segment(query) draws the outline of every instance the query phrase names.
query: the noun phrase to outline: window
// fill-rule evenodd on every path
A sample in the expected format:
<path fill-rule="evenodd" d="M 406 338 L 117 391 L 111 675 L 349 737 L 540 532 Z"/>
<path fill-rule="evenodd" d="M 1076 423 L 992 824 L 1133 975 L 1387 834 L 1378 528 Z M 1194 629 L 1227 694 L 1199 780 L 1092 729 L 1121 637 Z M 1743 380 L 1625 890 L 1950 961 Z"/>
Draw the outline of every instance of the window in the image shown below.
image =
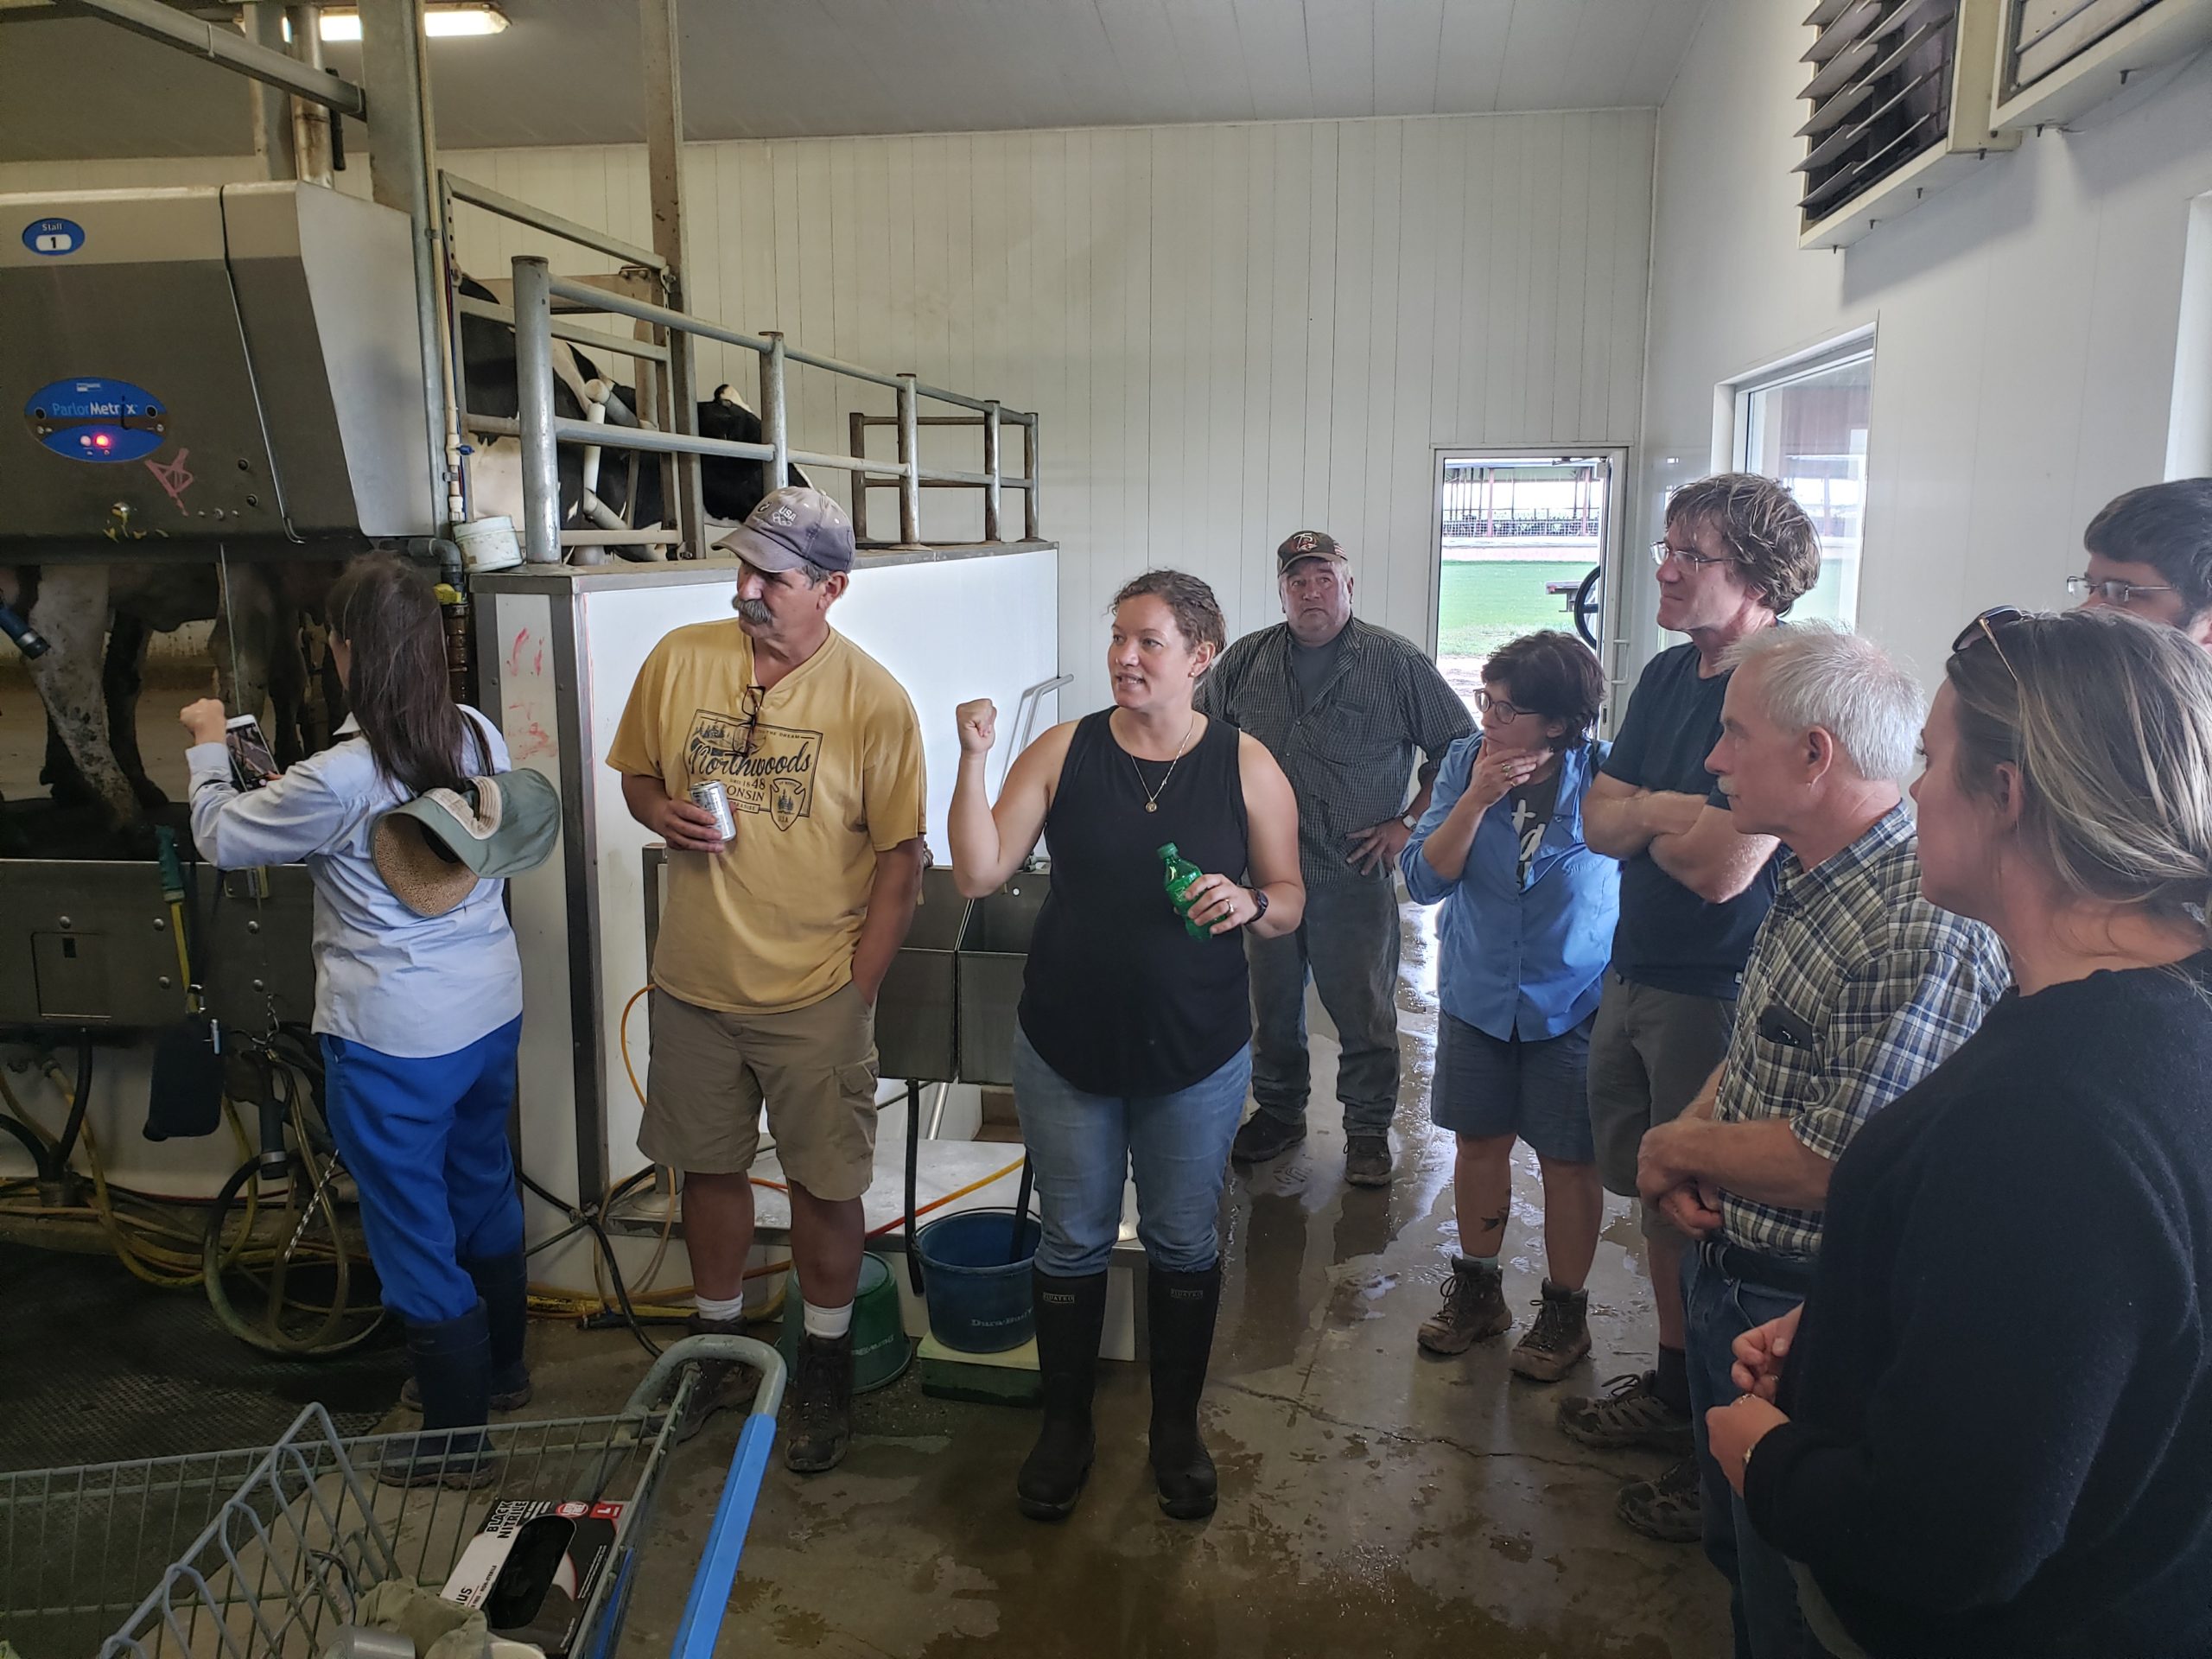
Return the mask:
<path fill-rule="evenodd" d="M 1794 606 L 1791 616 L 1834 619 L 1848 626 L 1854 621 L 1867 480 L 1866 460 L 1873 355 L 1871 346 L 1859 346 L 1735 388 L 1738 468 L 1779 480 L 1810 516 L 1821 541 L 1822 569 L 1819 585 Z"/>

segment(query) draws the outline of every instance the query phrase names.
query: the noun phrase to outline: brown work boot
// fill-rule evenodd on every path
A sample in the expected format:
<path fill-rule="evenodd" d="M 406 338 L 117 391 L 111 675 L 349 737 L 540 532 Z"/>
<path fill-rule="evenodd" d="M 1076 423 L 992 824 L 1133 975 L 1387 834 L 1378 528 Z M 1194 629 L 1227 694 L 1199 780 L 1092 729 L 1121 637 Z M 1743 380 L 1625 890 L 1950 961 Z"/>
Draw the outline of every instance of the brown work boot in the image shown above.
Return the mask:
<path fill-rule="evenodd" d="M 1393 1164 L 1387 1133 L 1351 1133 L 1347 1135 L 1345 1176 L 1348 1185 L 1371 1188 L 1389 1186 L 1392 1179 Z"/>
<path fill-rule="evenodd" d="M 788 1437 L 785 1447 L 785 1465 L 795 1473 L 820 1473 L 834 1468 L 843 1459 L 851 1437 L 851 1406 L 855 1372 L 854 1344 L 850 1332 L 835 1338 L 803 1334 L 794 1374 Z"/>
<path fill-rule="evenodd" d="M 729 1408 L 750 1409 L 760 1382 L 760 1372 L 739 1360 L 708 1359 L 695 1362 L 696 1375 L 685 1411 L 671 1438 L 679 1444 L 696 1437 L 713 1414 Z M 687 1335 L 746 1335 L 745 1320 L 709 1320 L 695 1313 L 687 1321 Z"/>
<path fill-rule="evenodd" d="M 1658 1541 L 1694 1543 L 1701 1538 L 1702 1488 L 1695 1457 L 1687 1457 L 1672 1465 L 1655 1480 L 1630 1482 L 1621 1490 L 1617 1501 L 1617 1513 L 1632 1529 Z"/>
<path fill-rule="evenodd" d="M 1417 1342 L 1424 1351 L 1443 1356 L 1461 1355 L 1476 1342 L 1499 1335 L 1511 1327 L 1512 1317 L 1503 1299 L 1501 1268 L 1461 1257 L 1455 1257 L 1452 1274 L 1443 1287 L 1443 1301 L 1439 1312 L 1420 1327 Z"/>
<path fill-rule="evenodd" d="M 1573 1397 L 1560 1402 L 1557 1426 L 1571 1439 L 1598 1450 L 1641 1446 L 1686 1455 L 1693 1449 L 1692 1427 L 1688 1411 L 1675 1411 L 1657 1394 L 1656 1370 L 1611 1378 L 1606 1395 Z"/>
<path fill-rule="evenodd" d="M 1510 1353 L 1508 1362 L 1515 1373 L 1535 1382 L 1557 1382 L 1590 1351 L 1592 1345 L 1587 1326 L 1588 1291 L 1568 1289 L 1545 1280 L 1537 1319 Z"/>

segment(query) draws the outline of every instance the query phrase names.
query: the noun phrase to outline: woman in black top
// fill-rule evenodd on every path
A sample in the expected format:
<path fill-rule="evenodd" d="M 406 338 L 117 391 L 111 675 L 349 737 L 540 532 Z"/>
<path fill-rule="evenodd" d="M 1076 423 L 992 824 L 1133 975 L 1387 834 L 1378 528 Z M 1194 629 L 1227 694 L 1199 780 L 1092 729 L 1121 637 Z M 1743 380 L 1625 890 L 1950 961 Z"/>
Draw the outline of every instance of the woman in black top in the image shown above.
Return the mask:
<path fill-rule="evenodd" d="M 1958 640 L 1925 729 L 1926 772 L 1914 788 L 1926 896 L 1994 927 L 2011 951 L 2018 986 L 1952 1058 L 1864 1128 L 1835 1169 L 1815 1285 L 1802 1312 L 1738 1339 L 1736 1379 L 1745 1396 L 1708 1414 L 1712 1450 L 1764 1536 L 1805 1567 L 1808 1622 L 1837 1655 L 2171 1659 L 2212 1654 L 2212 970 L 2204 906 L 2212 889 L 2212 661 L 2180 633 L 2106 610 L 2037 617 L 2005 609 L 1980 617 Z"/>
<path fill-rule="evenodd" d="M 1012 762 L 994 808 L 983 782 L 996 713 L 988 699 L 963 704 L 957 715 L 962 754 L 950 817 L 955 880 L 969 898 L 995 891 L 1049 834 L 1052 886 L 1030 945 L 1014 1059 L 1015 1098 L 1036 1179 L 1044 1229 L 1032 1285 L 1045 1408 L 1043 1430 L 1016 1483 L 1021 1509 L 1035 1519 L 1062 1518 L 1074 1509 L 1092 1461 L 1091 1394 L 1104 1317 L 1109 1255 L 1118 1236 L 1124 1186 L 1133 1171 L 1147 1260 L 1153 1408 L 1150 1455 L 1163 1509 L 1180 1519 L 1213 1511 L 1217 1477 L 1197 1424 L 1221 1287 L 1215 1217 L 1249 1084 L 1250 1017 L 1242 931 L 1268 938 L 1296 930 L 1303 910 L 1294 797 L 1277 763 L 1261 743 L 1194 710 L 1194 687 L 1226 641 L 1223 618 L 1210 588 L 1184 573 L 1157 569 L 1135 579 L 1116 595 L 1107 662 L 1115 706 L 1046 732 Z M 1163 852 L 1169 843 L 1205 874 L 1185 889 L 1194 938 L 1167 893 Z"/>

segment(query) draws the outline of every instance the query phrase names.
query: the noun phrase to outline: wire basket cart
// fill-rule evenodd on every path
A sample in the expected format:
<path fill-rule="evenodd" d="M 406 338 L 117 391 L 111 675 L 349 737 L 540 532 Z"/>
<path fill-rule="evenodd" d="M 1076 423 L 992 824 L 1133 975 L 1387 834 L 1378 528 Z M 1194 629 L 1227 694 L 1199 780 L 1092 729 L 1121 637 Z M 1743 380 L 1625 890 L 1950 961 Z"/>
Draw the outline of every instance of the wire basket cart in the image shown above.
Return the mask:
<path fill-rule="evenodd" d="M 577 1621 L 571 1659 L 608 1659 L 620 1631 L 637 1553 L 649 1535 L 655 1497 L 702 1360 L 735 1360 L 761 1375 L 691 1587 L 672 1651 L 686 1659 L 710 1655 L 767 1462 L 785 1375 L 777 1351 L 752 1338 L 711 1336 L 678 1341 L 660 1356 L 620 1413 L 445 1432 L 341 1439 L 321 1405 L 309 1405 L 273 1447 L 0 1474 L 0 1638 L 24 1659 L 318 1659 L 335 1643 L 372 1586 L 399 1579 L 441 1590 L 495 1504 L 515 1500 L 620 1507 L 613 1558 L 593 1581 Z M 441 1453 L 448 1468 L 480 1468 L 480 1484 L 379 1483 L 377 1469 L 423 1459 Z"/>

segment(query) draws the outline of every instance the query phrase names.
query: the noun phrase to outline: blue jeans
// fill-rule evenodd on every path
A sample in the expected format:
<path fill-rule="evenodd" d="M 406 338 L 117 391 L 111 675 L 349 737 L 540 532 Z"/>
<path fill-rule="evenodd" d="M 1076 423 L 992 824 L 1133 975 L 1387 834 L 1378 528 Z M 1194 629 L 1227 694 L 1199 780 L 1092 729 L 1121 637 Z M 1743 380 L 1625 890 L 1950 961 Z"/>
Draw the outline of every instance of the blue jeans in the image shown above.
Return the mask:
<path fill-rule="evenodd" d="M 1707 1557 L 1729 1581 L 1736 1659 L 1820 1659 L 1824 1652 L 1808 1631 L 1798 1605 L 1796 1582 L 1787 1558 L 1756 1534 L 1742 1499 L 1735 1495 L 1707 1447 L 1705 1411 L 1732 1402 L 1740 1393 L 1731 1380 L 1733 1340 L 1741 1333 L 1785 1314 L 1802 1302 L 1802 1297 L 1732 1277 L 1701 1259 L 1702 1251 L 1694 1246 L 1683 1260 L 1687 1361 L 1702 1501 L 1703 1543 Z"/>
<path fill-rule="evenodd" d="M 1217 1216 L 1230 1146 L 1241 1120 L 1252 1068 L 1249 1045 L 1208 1077 L 1171 1095 L 1121 1097 L 1090 1094 L 1074 1089 L 1037 1054 L 1025 1035 L 1017 1030 L 1014 1054 L 1014 1093 L 1040 1206 L 1043 1234 L 1035 1267 L 1051 1278 L 1083 1277 L 1104 1271 L 1120 1232 L 1124 1184 L 1133 1170 L 1138 1196 L 1140 1239 L 1153 1266 L 1170 1271 L 1197 1272 L 1211 1268 L 1218 1258 Z"/>
<path fill-rule="evenodd" d="M 523 1215 L 507 1137 L 508 1118 L 515 1101 L 519 1017 L 461 1051 L 429 1058 L 400 1058 L 338 1037 L 323 1035 L 326 1111 L 334 1138 L 359 1190 L 362 1226 L 386 1306 L 410 1324 L 435 1323 L 467 1316 L 480 1297 L 463 1264 L 519 1253 L 524 1244 Z"/>

